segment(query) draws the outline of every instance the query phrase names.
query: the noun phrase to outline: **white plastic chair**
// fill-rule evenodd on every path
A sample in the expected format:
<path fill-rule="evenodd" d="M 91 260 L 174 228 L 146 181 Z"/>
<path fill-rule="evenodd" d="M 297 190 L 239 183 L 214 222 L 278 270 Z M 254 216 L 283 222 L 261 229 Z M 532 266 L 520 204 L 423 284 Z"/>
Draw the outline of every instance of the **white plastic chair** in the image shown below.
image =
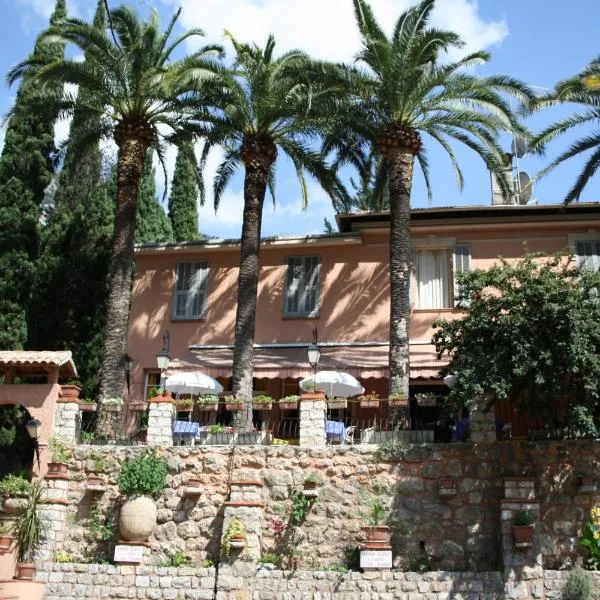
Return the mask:
<path fill-rule="evenodd" d="M 356 428 L 356 426 L 350 426 L 345 429 L 343 444 L 348 443 L 349 443 L 353 445 L 354 443 L 354 435 Z"/>

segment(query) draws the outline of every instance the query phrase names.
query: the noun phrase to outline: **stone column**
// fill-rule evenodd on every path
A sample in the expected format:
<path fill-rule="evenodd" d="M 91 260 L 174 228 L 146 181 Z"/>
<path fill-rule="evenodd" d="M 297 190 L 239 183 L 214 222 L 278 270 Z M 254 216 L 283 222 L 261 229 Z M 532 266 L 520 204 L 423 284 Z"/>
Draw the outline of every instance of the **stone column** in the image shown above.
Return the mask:
<path fill-rule="evenodd" d="M 471 411 L 469 416 L 470 438 L 472 442 L 482 444 L 489 444 L 497 441 L 496 430 L 495 411 L 489 396 L 485 396 L 478 399 Z M 490 406 L 489 410 L 486 409 Z"/>
<path fill-rule="evenodd" d="M 324 394 L 320 392 L 302 394 L 299 401 L 300 415 L 300 446 L 326 446 L 326 435 L 325 426 L 327 407 Z"/>
<path fill-rule="evenodd" d="M 526 598 L 543 599 L 545 595 L 544 588 L 542 551 L 540 537 L 540 507 L 539 502 L 535 497 L 535 484 L 532 478 L 518 478 L 506 477 L 504 483 L 505 498 L 501 502 L 501 527 L 505 592 L 505 599 L 519 599 Z M 534 532 L 531 546 L 518 548 L 513 540 L 512 529 L 514 518 L 518 511 L 528 510 L 533 518 Z"/>
<path fill-rule="evenodd" d="M 147 435 L 147 444 L 150 446 L 173 446 L 173 422 L 176 416 L 176 409 L 170 397 L 158 396 L 149 400 L 149 409 Z"/>
<path fill-rule="evenodd" d="M 55 410 L 53 436 L 59 438 L 67 443 L 75 443 L 79 436 L 81 424 L 79 405 L 78 399 L 66 398 L 60 398 L 56 400 Z"/>

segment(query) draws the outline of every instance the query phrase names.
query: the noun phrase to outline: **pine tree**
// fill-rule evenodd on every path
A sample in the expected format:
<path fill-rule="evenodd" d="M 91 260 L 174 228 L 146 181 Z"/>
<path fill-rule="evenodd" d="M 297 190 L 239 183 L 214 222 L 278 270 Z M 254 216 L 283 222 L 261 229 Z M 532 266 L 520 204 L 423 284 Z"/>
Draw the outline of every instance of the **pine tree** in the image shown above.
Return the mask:
<path fill-rule="evenodd" d="M 103 349 L 107 291 L 107 281 L 110 264 L 110 252 L 114 218 L 114 190 L 109 189 L 112 182 L 102 180 L 102 158 L 99 146 L 94 146 L 82 156 L 67 154 L 54 196 L 54 204 L 47 223 L 41 234 L 41 254 L 36 266 L 36 279 L 28 316 L 29 332 L 28 347 L 35 349 L 71 349 L 85 396 L 96 395 Z M 107 26 L 103 0 L 99 0 L 94 25 L 102 30 Z M 80 111 L 76 109 L 71 124 L 71 139 L 85 124 Z M 86 103 L 86 90 L 78 97 L 78 102 Z"/>
<path fill-rule="evenodd" d="M 58 114 L 40 105 L 36 100 L 36 86 L 32 81 L 32 74 L 23 78 L 17 94 L 15 107 L 7 128 L 4 147 L 0 159 L 0 349 L 23 348 L 27 337 L 26 309 L 34 277 L 34 263 L 39 253 L 39 222 L 45 189 L 51 181 L 53 172 L 51 157 L 54 150 L 54 133 L 53 126 Z M 42 44 L 37 40 L 32 56 L 35 61 L 50 62 L 62 56 L 64 49 L 63 44 Z M 65 0 L 58 0 L 50 22 L 54 24 L 66 16 Z"/>
<path fill-rule="evenodd" d="M 148 151 L 144 165 L 140 187 L 140 191 L 137 204 L 135 241 L 138 244 L 157 242 L 169 242 L 173 240 L 173 233 L 170 220 L 161 206 L 158 201 L 156 193 L 155 170 L 152 164 L 152 151 Z"/>
<path fill-rule="evenodd" d="M 180 148 L 177 156 L 169 201 L 169 217 L 172 225 L 174 241 L 194 240 L 199 239 L 197 202 L 198 190 L 193 144 L 186 141 Z"/>

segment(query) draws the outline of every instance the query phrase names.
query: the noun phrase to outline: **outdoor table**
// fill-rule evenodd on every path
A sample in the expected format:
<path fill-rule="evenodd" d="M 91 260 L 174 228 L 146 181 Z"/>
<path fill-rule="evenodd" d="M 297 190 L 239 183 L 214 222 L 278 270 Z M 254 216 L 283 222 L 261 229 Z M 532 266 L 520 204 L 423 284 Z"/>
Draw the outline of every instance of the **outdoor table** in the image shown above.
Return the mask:
<path fill-rule="evenodd" d="M 185 438 L 191 438 L 192 442 L 198 433 L 200 428 L 199 423 L 195 422 L 177 420 L 174 423 L 173 430 L 174 438 L 181 442 Z"/>
<path fill-rule="evenodd" d="M 344 441 L 345 433 L 345 423 L 342 421 L 335 421 L 327 420 L 325 424 L 325 430 L 326 434 L 327 442 L 330 443 L 337 441 L 341 443 Z"/>

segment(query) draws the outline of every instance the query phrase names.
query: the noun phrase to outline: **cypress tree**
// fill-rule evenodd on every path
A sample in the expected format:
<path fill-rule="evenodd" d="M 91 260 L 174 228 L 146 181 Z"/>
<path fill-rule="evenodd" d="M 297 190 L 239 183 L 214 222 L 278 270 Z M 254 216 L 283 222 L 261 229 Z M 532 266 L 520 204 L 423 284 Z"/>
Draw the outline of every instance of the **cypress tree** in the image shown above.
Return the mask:
<path fill-rule="evenodd" d="M 172 225 L 174 241 L 199 240 L 197 203 L 198 191 L 193 145 L 191 142 L 184 142 L 178 151 L 169 200 L 169 217 Z"/>
<path fill-rule="evenodd" d="M 140 184 L 140 193 L 138 198 L 136 218 L 136 231 L 135 240 L 137 244 L 157 242 L 169 242 L 173 240 L 173 234 L 170 221 L 164 210 L 158 201 L 156 193 L 155 170 L 152 164 L 152 152 L 150 149 L 147 154 Z"/>
<path fill-rule="evenodd" d="M 27 337 L 26 310 L 34 277 L 34 264 L 39 252 L 39 224 L 44 191 L 52 180 L 53 170 L 51 158 L 54 148 L 54 123 L 58 114 L 36 102 L 36 87 L 29 76 L 25 76 L 18 89 L 14 111 L 7 128 L 4 147 L 0 156 L 0 349 L 16 349 L 24 347 Z M 63 44 L 42 44 L 37 40 L 32 57 L 43 62 L 50 62 L 62 56 L 64 49 Z M 55 23 L 66 16 L 65 0 L 58 0 L 50 22 Z"/>
<path fill-rule="evenodd" d="M 87 396 L 96 395 L 103 349 L 108 277 L 114 216 L 114 191 L 110 193 L 111 181 L 104 181 L 102 175 L 102 157 L 97 144 L 82 155 L 66 155 L 54 197 L 54 204 L 47 223 L 41 234 L 41 255 L 36 267 L 36 281 L 28 319 L 30 330 L 28 346 L 34 349 L 71 349 L 83 388 L 83 394 Z M 70 138 L 76 136 L 81 129 L 93 124 L 84 121 L 83 115 L 76 109 L 71 123 Z M 100 29 L 107 27 L 103 0 L 98 0 L 98 6 L 93 24 Z M 86 103 L 86 91 L 81 91 L 78 102 Z"/>

